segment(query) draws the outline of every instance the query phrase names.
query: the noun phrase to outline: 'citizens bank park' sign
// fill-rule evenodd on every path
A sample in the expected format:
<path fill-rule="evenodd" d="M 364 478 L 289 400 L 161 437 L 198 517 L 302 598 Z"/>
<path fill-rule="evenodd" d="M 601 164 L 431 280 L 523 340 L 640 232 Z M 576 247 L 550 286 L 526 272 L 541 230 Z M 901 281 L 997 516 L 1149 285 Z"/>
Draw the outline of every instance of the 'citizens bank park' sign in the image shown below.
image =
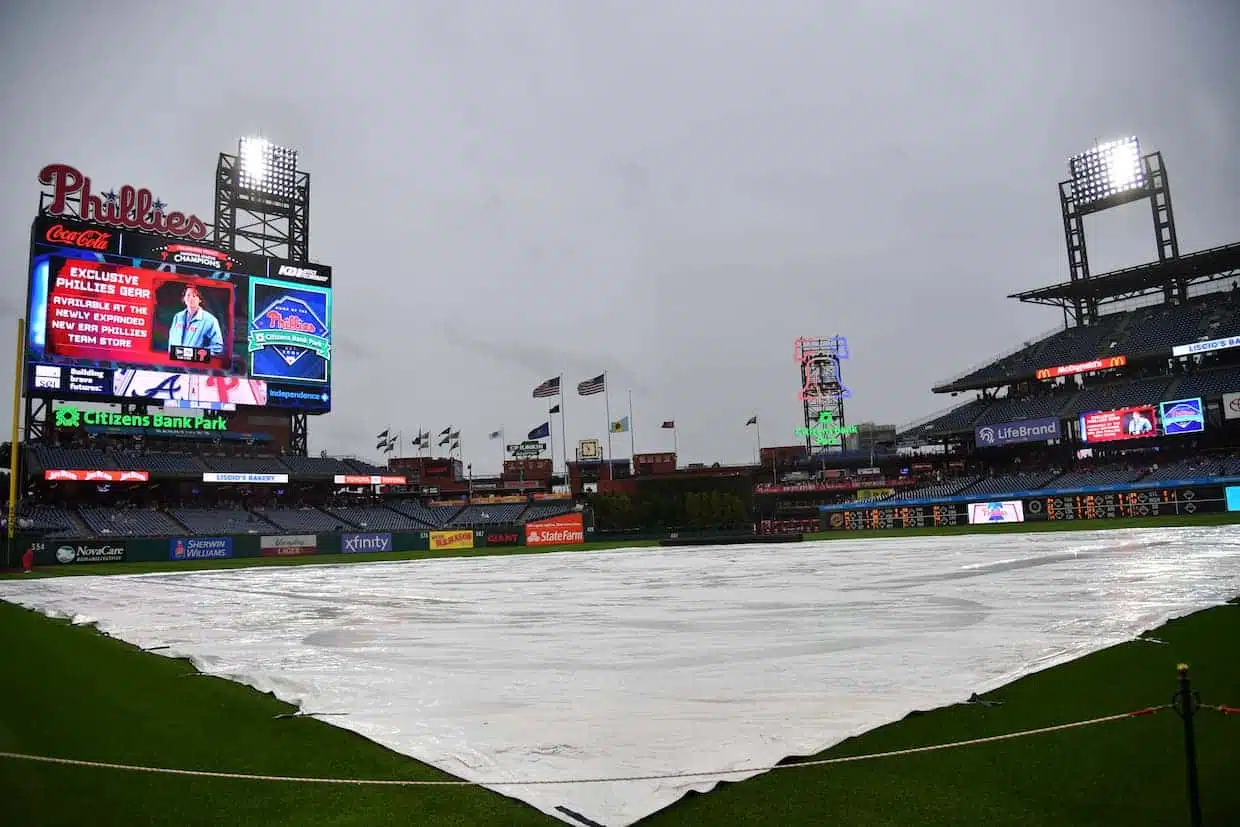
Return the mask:
<path fill-rule="evenodd" d="M 204 240 L 207 234 L 206 224 L 199 217 L 176 211 L 167 211 L 167 205 L 155 197 L 149 189 L 124 185 L 117 191 L 94 193 L 91 179 L 75 168 L 66 164 L 50 164 L 39 172 L 39 182 L 49 189 L 45 191 L 50 200 L 45 212 L 58 215 L 70 215 L 70 203 L 77 203 L 78 217 L 82 220 L 128 229 L 145 231 L 161 235 L 182 237 L 193 240 Z"/>
<path fill-rule="evenodd" d="M 227 430 L 228 422 L 221 416 L 147 414 L 133 414 L 99 410 L 82 409 L 75 406 L 60 406 L 55 409 L 55 424 L 62 428 L 92 427 L 128 430 L 139 429 L 152 429 L 181 432 L 221 432 Z"/>

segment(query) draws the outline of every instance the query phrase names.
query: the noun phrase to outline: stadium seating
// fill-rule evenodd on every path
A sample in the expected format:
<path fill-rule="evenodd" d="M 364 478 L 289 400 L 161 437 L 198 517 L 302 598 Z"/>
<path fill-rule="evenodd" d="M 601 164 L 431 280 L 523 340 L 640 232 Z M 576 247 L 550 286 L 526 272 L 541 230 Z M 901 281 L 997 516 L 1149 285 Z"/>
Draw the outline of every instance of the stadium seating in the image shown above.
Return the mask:
<path fill-rule="evenodd" d="M 388 501 L 387 506 L 429 527 L 436 528 L 442 526 L 445 520 L 456 514 L 460 509 L 456 506 L 431 508 L 415 501 Z"/>
<path fill-rule="evenodd" d="M 530 504 L 520 516 L 521 523 L 550 518 L 573 511 L 574 507 L 572 502 L 535 502 Z"/>
<path fill-rule="evenodd" d="M 284 474 L 288 474 L 291 470 L 281 463 L 278 458 L 221 456 L 204 457 L 203 461 L 211 471 L 227 473 Z"/>
<path fill-rule="evenodd" d="M 997 476 L 984 477 L 964 488 L 960 489 L 955 493 L 967 495 L 990 496 L 1016 491 L 1035 490 L 1044 486 L 1057 475 L 1053 472 L 1037 472 L 1033 473 L 1016 473 Z"/>
<path fill-rule="evenodd" d="M 105 536 L 109 535 L 126 536 L 167 536 L 182 533 L 182 527 L 164 513 L 152 508 L 118 508 L 84 505 L 77 509 L 78 513 L 94 535 Z"/>
<path fill-rule="evenodd" d="M 888 497 L 886 501 L 905 501 L 925 499 L 933 499 L 954 496 L 980 480 L 978 476 L 972 475 L 956 479 L 943 481 L 906 490 Z"/>
<path fill-rule="evenodd" d="M 475 504 L 469 505 L 459 511 L 443 524 L 455 527 L 466 527 L 517 523 L 526 508 L 526 503 L 498 503 L 496 504 Z"/>
<path fill-rule="evenodd" d="M 113 450 L 111 454 L 116 467 L 123 470 L 146 470 L 157 473 L 198 475 L 209 470 L 203 462 L 195 457 L 181 454 L 156 452 L 146 453 L 137 453 Z"/>
<path fill-rule="evenodd" d="M 1071 471 L 1061 475 L 1050 481 L 1045 487 L 1067 489 L 1097 486 L 1116 485 L 1140 480 L 1144 475 L 1146 469 L 1136 469 L 1119 466 L 1088 468 Z"/>
<path fill-rule="evenodd" d="M 19 521 L 22 526 L 39 532 L 50 538 L 78 536 L 85 533 L 78 524 L 69 510 L 55 505 L 21 503 Z"/>
<path fill-rule="evenodd" d="M 328 532 L 337 531 L 350 527 L 338 517 L 316 508 L 307 506 L 299 508 L 282 507 L 276 508 L 254 508 L 253 512 L 282 530 L 298 532 Z"/>
<path fill-rule="evenodd" d="M 341 460 L 334 458 L 322 457 L 282 456 L 281 461 L 293 474 L 314 476 L 331 477 L 338 475 L 351 475 L 357 473 Z"/>
<path fill-rule="evenodd" d="M 278 527 L 259 516 L 243 509 L 174 507 L 167 510 L 169 514 L 194 534 L 205 535 L 215 535 L 253 533 L 266 533 L 278 531 Z"/>
<path fill-rule="evenodd" d="M 350 506 L 348 507 L 330 507 L 323 509 L 340 520 L 358 528 L 369 531 L 410 531 L 425 530 L 429 525 L 394 509 L 381 506 Z"/>
<path fill-rule="evenodd" d="M 115 469 L 116 465 L 110 456 L 102 450 L 91 448 L 82 448 L 45 445 L 33 446 L 31 453 L 42 469 L 84 470 L 101 469 Z"/>

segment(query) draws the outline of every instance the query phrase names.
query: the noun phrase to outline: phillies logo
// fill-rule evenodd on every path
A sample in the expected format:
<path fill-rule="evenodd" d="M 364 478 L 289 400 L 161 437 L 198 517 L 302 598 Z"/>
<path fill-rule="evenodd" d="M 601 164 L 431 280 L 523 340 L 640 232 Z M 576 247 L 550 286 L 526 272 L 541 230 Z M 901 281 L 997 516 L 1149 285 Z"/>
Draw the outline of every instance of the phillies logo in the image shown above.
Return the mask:
<path fill-rule="evenodd" d="M 59 223 L 48 228 L 45 234 L 45 240 L 50 243 L 101 252 L 106 252 L 110 246 L 112 234 L 93 229 L 77 230 L 69 230 Z"/>
<path fill-rule="evenodd" d="M 156 199 L 148 188 L 137 189 L 125 184 L 118 193 L 112 191 L 99 195 L 92 194 L 92 180 L 70 165 L 54 164 L 45 167 L 39 173 L 40 184 L 51 188 L 52 202 L 48 209 L 50 213 L 65 214 L 70 196 L 79 196 L 79 218 L 84 221 L 92 221 L 113 226 L 199 240 L 206 238 L 206 225 L 199 217 L 178 212 L 163 213 L 166 204 Z"/>

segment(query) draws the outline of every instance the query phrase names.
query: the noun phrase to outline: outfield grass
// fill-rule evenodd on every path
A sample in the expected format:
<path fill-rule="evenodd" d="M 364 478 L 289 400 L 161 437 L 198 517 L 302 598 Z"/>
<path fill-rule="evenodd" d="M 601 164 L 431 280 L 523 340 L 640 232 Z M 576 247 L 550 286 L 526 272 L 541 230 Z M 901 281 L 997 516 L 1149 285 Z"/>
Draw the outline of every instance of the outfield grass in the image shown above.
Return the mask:
<path fill-rule="evenodd" d="M 1172 712 L 1013 741 L 819 768 L 785 769 L 685 800 L 643 821 L 643 827 L 780 824 L 788 827 L 914 825 L 987 825 L 991 827 L 1138 827 L 1186 823 L 1182 723 Z M 251 773 L 384 778 L 445 778 L 444 774 L 314 719 L 273 719 L 292 707 L 229 681 L 196 675 L 187 663 L 152 655 L 95 632 L 0 602 L 0 635 L 5 649 L 0 678 L 0 750 L 126 763 Z M 265 827 L 330 824 L 334 827 L 552 825 L 559 823 L 517 802 L 477 788 L 364 788 L 185 778 L 0 760 L 0 821 L 7 825 L 130 827 L 134 825 Z M 1187 661 L 1205 703 L 1240 705 L 1240 606 L 1232 605 L 1177 620 L 1153 633 L 1166 645 L 1134 641 L 1016 682 L 987 696 L 1002 706 L 960 705 L 917 715 L 838 745 L 823 756 L 866 753 L 989 735 L 1126 711 L 1166 702 L 1175 688 L 1175 664 Z M 1203 711 L 1197 723 L 1202 795 L 1207 825 L 1240 824 L 1240 787 L 1234 780 L 1240 752 L 1240 720 Z"/>

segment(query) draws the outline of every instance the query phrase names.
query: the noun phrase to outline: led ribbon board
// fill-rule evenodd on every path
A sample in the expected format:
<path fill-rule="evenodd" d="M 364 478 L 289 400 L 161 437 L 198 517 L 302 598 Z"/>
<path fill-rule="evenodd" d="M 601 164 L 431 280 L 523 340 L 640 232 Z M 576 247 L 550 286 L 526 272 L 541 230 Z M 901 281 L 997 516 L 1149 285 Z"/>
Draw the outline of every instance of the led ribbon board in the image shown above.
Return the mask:
<path fill-rule="evenodd" d="M 149 414 L 132 414 L 98 410 L 84 410 L 75 406 L 61 406 L 55 409 L 55 426 L 62 428 L 102 428 L 130 430 L 154 429 L 187 433 L 207 433 L 227 431 L 228 423 L 223 417 L 213 416 Z"/>

